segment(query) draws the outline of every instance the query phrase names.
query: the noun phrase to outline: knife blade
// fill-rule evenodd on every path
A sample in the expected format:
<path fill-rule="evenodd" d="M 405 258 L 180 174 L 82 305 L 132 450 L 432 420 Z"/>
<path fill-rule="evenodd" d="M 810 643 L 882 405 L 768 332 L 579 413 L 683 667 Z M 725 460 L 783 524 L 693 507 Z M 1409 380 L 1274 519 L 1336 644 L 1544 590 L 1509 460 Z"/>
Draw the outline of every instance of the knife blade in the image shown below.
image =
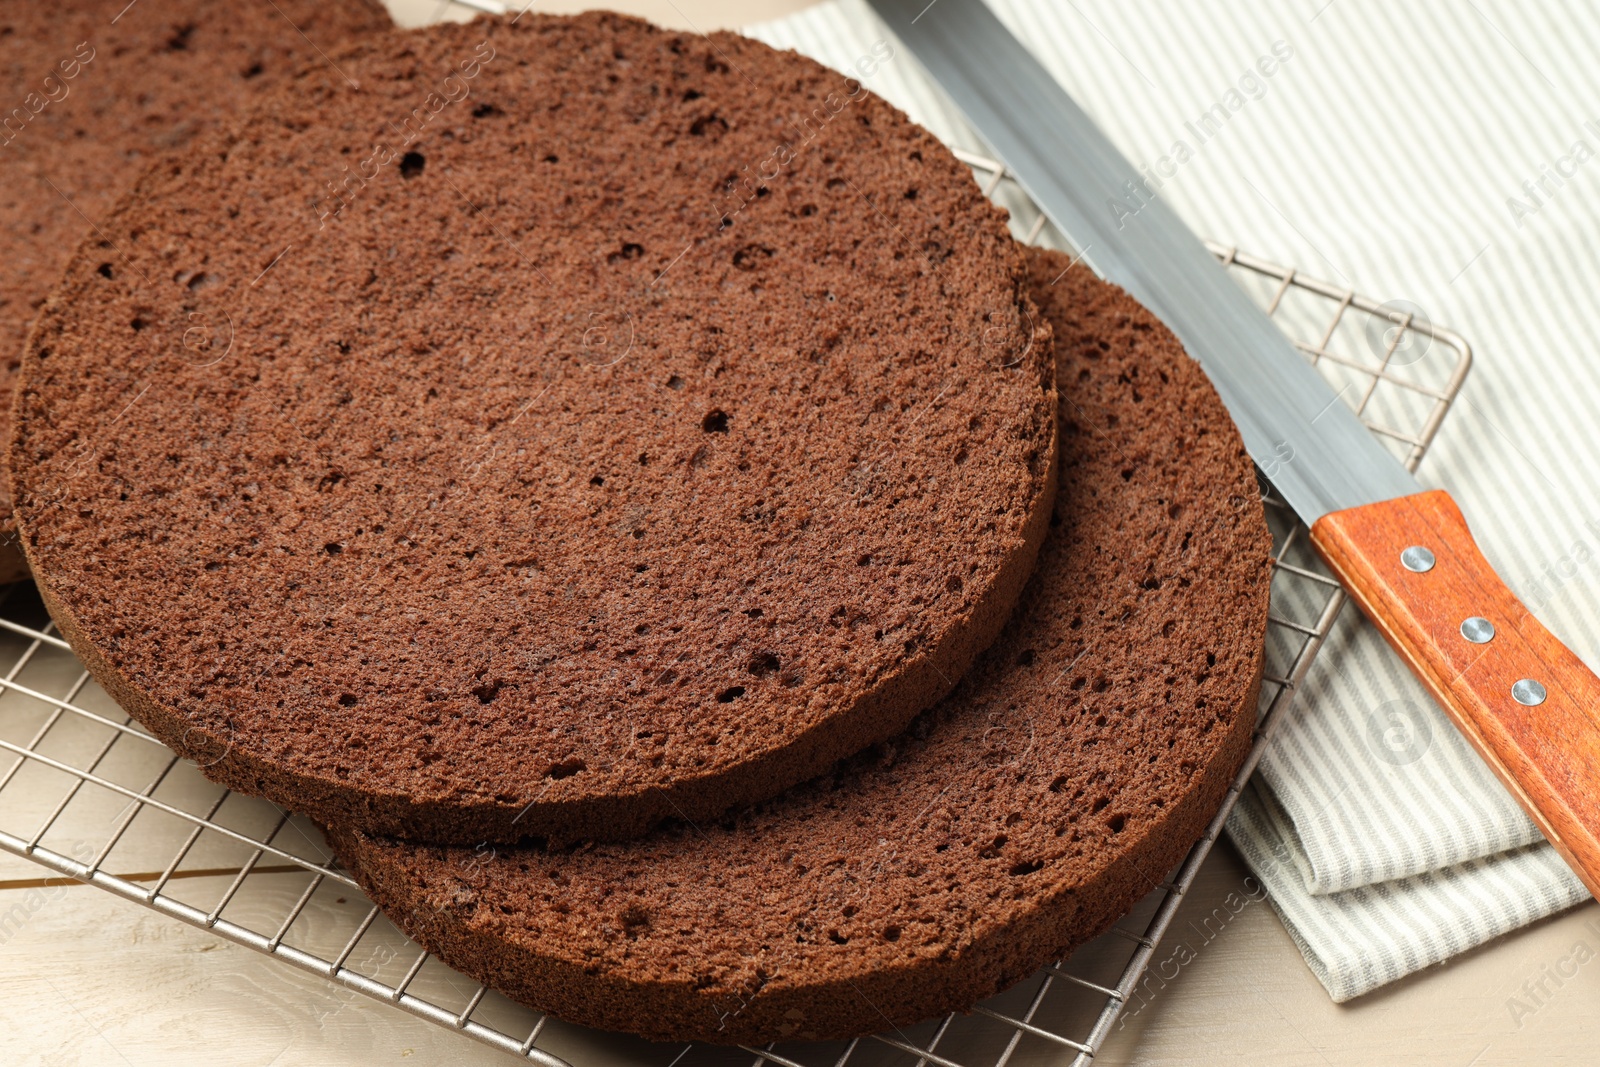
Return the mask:
<path fill-rule="evenodd" d="M 1425 491 L 1231 278 L 1170 207 L 1142 182 L 1144 177 L 981 0 L 868 0 L 880 17 L 940 85 L 1050 220 L 1069 236 L 1088 265 L 1146 305 L 1169 326 L 1203 367 L 1239 428 L 1247 449 L 1286 501 L 1311 528 L 1311 541 L 1341 583 L 1518 799 L 1593 894 L 1600 891 L 1600 680 L 1520 603 L 1479 550 L 1456 503 L 1442 490 Z"/>

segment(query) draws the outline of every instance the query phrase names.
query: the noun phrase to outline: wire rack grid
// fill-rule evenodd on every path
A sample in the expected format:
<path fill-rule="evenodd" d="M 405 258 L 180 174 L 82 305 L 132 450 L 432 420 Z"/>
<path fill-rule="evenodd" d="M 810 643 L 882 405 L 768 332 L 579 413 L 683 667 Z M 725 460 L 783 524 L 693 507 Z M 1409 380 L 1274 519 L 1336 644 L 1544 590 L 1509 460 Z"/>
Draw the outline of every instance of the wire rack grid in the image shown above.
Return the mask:
<path fill-rule="evenodd" d="M 546 1067 L 583 1067 L 586 1062 L 661 1064 L 670 1049 L 568 1025 L 513 1003 L 441 965 L 384 918 L 330 855 L 313 825 L 260 799 L 233 794 L 206 780 L 195 762 L 181 761 L 123 713 L 95 686 L 51 624 L 30 584 L 12 587 L 0 601 L 0 762 L 0 849 L 329 980 L 332 1005 L 342 986 Z M 1262 476 L 1263 500 L 1274 538 L 1274 570 L 1266 668 L 1255 744 L 1220 810 L 1182 864 L 1110 933 L 968 1013 L 845 1043 L 737 1049 L 693 1045 L 678 1052 L 674 1067 L 753 1062 L 753 1067 L 1011 1067 L 1026 1062 L 1088 1066 L 1128 1004 L 1286 707 L 1345 603 L 1345 595 L 1309 550 L 1305 530 Z M 1220 244 L 1211 248 L 1387 446 L 1415 470 L 1470 369 L 1470 348 L 1458 334 L 1425 321 L 1415 309 L 1378 302 Z M 1068 247 L 998 162 L 962 151 L 987 194 L 1011 208 L 1013 230 L 1025 241 Z"/>

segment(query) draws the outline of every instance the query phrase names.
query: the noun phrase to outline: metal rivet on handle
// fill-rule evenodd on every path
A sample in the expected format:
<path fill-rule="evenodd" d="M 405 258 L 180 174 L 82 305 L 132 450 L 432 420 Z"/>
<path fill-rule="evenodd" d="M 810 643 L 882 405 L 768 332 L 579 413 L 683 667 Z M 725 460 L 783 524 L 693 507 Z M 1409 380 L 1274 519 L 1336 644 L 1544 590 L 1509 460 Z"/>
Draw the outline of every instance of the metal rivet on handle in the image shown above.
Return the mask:
<path fill-rule="evenodd" d="M 1463 637 L 1468 641 L 1475 644 L 1483 644 L 1489 642 L 1495 635 L 1495 630 L 1491 622 L 1484 617 L 1474 616 L 1466 619 L 1461 623 L 1460 630 Z"/>
<path fill-rule="evenodd" d="M 1519 703 L 1526 706 L 1535 706 L 1544 702 L 1547 695 L 1545 687 L 1539 682 L 1533 679 L 1524 678 L 1514 683 L 1511 690 L 1513 698 Z"/>
<path fill-rule="evenodd" d="M 1434 567 L 1436 560 L 1434 555 L 1428 548 L 1418 545 L 1413 545 L 1404 549 L 1400 556 L 1402 564 L 1410 571 L 1420 573 L 1429 571 Z"/>

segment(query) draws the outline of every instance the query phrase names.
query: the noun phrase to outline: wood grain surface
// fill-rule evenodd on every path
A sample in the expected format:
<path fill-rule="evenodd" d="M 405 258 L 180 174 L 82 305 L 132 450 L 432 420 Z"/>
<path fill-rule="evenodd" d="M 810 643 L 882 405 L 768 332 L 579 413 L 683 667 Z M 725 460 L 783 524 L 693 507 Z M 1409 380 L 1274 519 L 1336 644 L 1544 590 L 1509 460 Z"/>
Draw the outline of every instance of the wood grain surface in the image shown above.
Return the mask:
<path fill-rule="evenodd" d="M 1431 491 L 1325 515 L 1312 526 L 1311 541 L 1362 609 L 1419 678 L 1593 893 L 1600 896 L 1600 696 L 1600 678 L 1535 618 L 1495 572 L 1478 547 L 1458 506 L 1444 490 Z M 1531 705 L 1514 698 L 1513 686 L 1526 679 L 1542 686 L 1543 698 Z M 1431 565 L 1420 571 L 1402 563 L 1402 553 L 1414 546 L 1432 554 Z M 1477 642 L 1467 636 L 1468 620 L 1486 620 L 1493 628 L 1479 630 Z"/>

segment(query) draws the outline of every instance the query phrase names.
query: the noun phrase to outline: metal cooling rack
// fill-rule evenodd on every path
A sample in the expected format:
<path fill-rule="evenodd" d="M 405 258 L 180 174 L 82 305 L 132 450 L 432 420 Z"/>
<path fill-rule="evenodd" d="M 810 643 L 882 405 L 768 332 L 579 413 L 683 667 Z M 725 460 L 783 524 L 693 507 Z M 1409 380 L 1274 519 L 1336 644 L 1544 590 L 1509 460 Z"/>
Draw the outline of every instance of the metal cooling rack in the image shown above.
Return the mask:
<path fill-rule="evenodd" d="M 582 1067 L 586 1060 L 660 1064 L 662 1047 L 567 1025 L 521 1007 L 444 967 L 388 922 L 336 865 L 313 825 L 262 800 L 233 794 L 205 780 L 196 764 L 180 760 L 129 719 L 93 683 L 53 628 L 30 584 L 0 595 L 0 767 L 0 848 L 329 980 L 329 1011 L 339 1007 L 341 986 L 547 1067 Z M 1088 1067 L 1135 989 L 1300 681 L 1304 677 L 1347 598 L 1309 550 L 1305 529 L 1263 480 L 1263 499 L 1276 544 L 1268 652 L 1255 745 L 1216 818 L 1182 864 L 1110 933 L 967 1014 L 855 1041 L 739 1050 L 694 1046 L 682 1049 L 673 1067 L 741 1062 L 778 1067 L 1003 1067 L 1028 1060 Z M 1415 470 L 1471 367 L 1469 346 L 1459 335 L 1427 322 L 1416 309 L 1384 304 L 1215 243 L 1210 248 L 1330 380 L 1378 437 Z M 1012 209 L 1012 226 L 1023 240 L 1067 247 L 995 161 L 961 152 L 987 193 Z"/>

